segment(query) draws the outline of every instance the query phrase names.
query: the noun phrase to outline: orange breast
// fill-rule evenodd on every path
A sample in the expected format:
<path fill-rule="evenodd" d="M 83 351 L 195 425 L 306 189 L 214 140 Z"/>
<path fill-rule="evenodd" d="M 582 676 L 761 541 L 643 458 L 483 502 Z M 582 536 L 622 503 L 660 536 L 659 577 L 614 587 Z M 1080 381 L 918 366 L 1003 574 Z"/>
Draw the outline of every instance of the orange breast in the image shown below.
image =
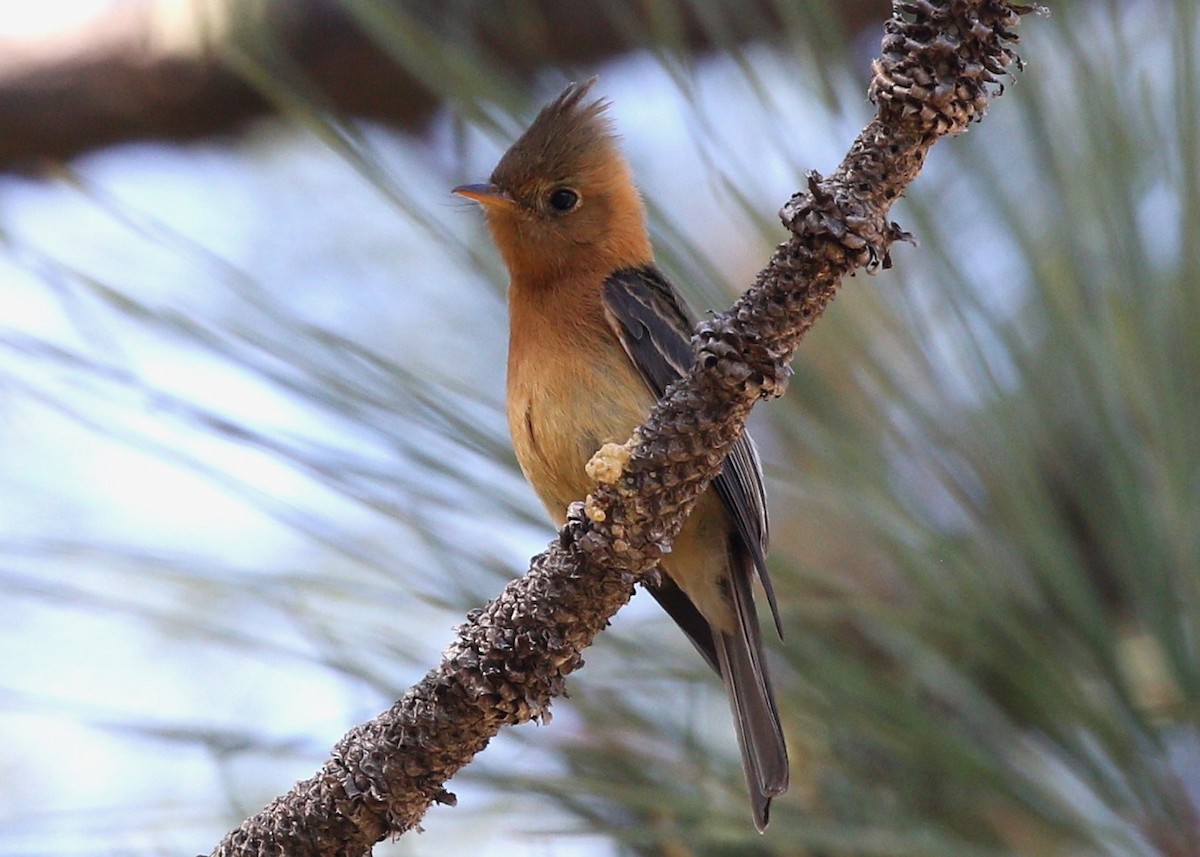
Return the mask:
<path fill-rule="evenodd" d="M 516 455 L 524 473 L 555 522 L 562 525 L 568 504 L 584 498 L 594 487 L 585 472 L 585 464 L 604 442 L 624 443 L 654 405 L 654 398 L 605 320 L 599 301 L 599 288 L 557 295 L 558 300 L 546 300 L 546 291 L 517 288 L 510 289 L 510 339 L 507 394 L 507 413 Z M 728 631 L 734 627 L 734 618 L 720 584 L 728 574 L 730 522 L 718 497 L 710 489 L 677 537 L 672 554 L 663 560 L 662 569 L 674 579 L 713 626 Z"/>
<path fill-rule="evenodd" d="M 507 391 L 507 413 L 516 455 L 525 475 L 553 518 L 560 525 L 565 519 L 566 505 L 582 498 L 593 488 L 585 472 L 586 462 L 604 442 L 624 442 L 649 411 L 655 400 L 604 319 L 596 288 L 595 297 L 579 295 L 572 301 L 560 293 L 557 300 L 540 299 L 546 295 L 526 295 L 516 286 L 510 293 L 510 342 Z"/>

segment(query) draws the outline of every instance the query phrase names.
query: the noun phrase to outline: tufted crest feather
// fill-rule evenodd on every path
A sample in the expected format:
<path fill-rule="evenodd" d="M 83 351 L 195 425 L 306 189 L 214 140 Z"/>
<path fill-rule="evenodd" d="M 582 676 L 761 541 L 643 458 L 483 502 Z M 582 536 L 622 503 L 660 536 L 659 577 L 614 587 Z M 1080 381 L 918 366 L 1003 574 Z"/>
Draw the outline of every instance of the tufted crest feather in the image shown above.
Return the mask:
<path fill-rule="evenodd" d="M 575 181 L 584 175 L 601 170 L 614 157 L 620 158 L 612 125 L 606 113 L 610 103 L 604 99 L 584 101 L 597 78 L 593 77 L 581 84 L 571 83 L 557 99 L 543 108 L 530 126 L 505 154 L 492 173 L 491 182 L 519 197 L 537 185 Z"/>

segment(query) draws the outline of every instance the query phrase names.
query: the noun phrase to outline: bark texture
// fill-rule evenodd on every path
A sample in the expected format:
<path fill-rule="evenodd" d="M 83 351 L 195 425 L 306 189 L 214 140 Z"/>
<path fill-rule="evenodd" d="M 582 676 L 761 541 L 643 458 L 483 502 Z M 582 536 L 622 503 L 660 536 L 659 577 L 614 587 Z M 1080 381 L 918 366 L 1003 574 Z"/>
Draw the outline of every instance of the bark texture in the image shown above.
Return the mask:
<path fill-rule="evenodd" d="M 431 802 L 454 803 L 444 784 L 505 726 L 549 716 L 549 702 L 563 691 L 566 676 L 583 664 L 581 653 L 631 595 L 638 579 L 655 566 L 740 432 L 755 401 L 783 394 L 796 345 L 825 308 L 845 274 L 890 266 L 890 244 L 907 236 L 888 218 L 888 210 L 917 174 L 936 139 L 964 131 L 1001 89 L 999 78 L 1019 62 L 1013 50 L 1018 19 L 1035 8 L 994 0 L 896 2 L 869 91 L 879 110 L 832 177 L 810 174 L 808 185 L 783 207 L 780 218 L 791 233 L 747 292 L 728 312 L 699 326 L 692 342 L 697 358 L 690 374 L 671 388 L 627 445 L 628 458 L 606 448 L 603 465 L 592 469 L 607 480 L 583 503 L 574 504 L 557 541 L 533 560 L 531 569 L 484 608 L 471 613 L 438 665 L 388 711 L 345 735 L 321 770 L 245 822 L 211 853 L 219 855 L 361 856 L 380 840 L 415 828 Z"/>

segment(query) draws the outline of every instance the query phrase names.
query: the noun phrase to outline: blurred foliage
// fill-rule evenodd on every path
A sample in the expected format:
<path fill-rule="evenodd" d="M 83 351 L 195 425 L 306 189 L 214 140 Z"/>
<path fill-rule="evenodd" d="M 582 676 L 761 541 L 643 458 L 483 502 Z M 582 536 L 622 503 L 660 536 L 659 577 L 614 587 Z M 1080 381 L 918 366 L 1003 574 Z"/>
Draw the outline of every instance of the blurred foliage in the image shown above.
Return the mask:
<path fill-rule="evenodd" d="M 940 145 L 910 196 L 893 214 L 920 242 L 896 249 L 894 271 L 853 280 L 802 348 L 788 397 L 755 412 L 772 495 L 773 565 L 788 637 L 775 651 L 775 676 L 794 758 L 792 791 L 776 803 L 766 836 L 754 833 L 721 690 L 666 619 L 638 612 L 598 643 L 550 729 L 520 730 L 507 739 L 538 758 L 527 766 L 486 752 L 461 778 L 488 786 L 502 814 L 518 794 L 553 803 L 564 813 L 527 826 L 603 834 L 627 853 L 647 855 L 1178 855 L 1200 853 L 1200 335 L 1200 247 L 1193 224 L 1200 223 L 1200 25 L 1192 2 L 1074 3 L 1024 24 L 1022 54 L 1029 64 L 978 130 Z M 419 668 L 426 629 L 401 621 L 417 599 L 450 617 L 490 596 L 517 567 L 506 536 L 549 532 L 514 470 L 498 396 L 445 359 L 311 320 L 290 300 L 172 233 L 137 221 L 131 225 L 210 273 L 229 303 L 216 320 L 176 312 L 9 241 L 9 248 L 70 304 L 84 294 L 118 324 L 246 372 L 328 424 L 330 438 L 284 434 L 160 389 L 96 347 L 76 350 L 6 330 L 0 343 L 12 358 L 52 367 L 54 383 L 9 371 L 7 387 L 144 449 L 155 436 L 79 399 L 153 401 L 155 417 L 264 453 L 375 521 L 307 513 L 284 497 L 251 487 L 229 463 L 162 444 L 153 449 L 199 470 L 322 546 L 320 558 L 290 556 L 271 569 L 233 569 L 132 547 L 57 541 L 5 546 L 14 567 L 83 559 L 101 572 L 84 580 L 8 572 L 0 581 L 7 593 L 131 612 L 187 635 L 310 663 L 388 698 Z M 798 187 L 813 162 L 803 135 L 826 134 L 842 146 L 865 117 L 862 68 L 822 3 L 792 4 L 778 42 L 703 60 L 659 48 L 652 61 L 668 71 L 688 108 L 687 126 L 745 257 L 721 259 L 699 212 L 650 195 L 659 259 L 700 308 L 729 303 L 731 267 L 748 279 L 779 233 L 767 187 Z M 478 230 L 465 236 L 398 179 L 372 134 L 339 121 L 253 27 L 253 4 L 240 5 L 243 37 L 228 61 L 375 186 L 461 273 L 482 268 L 489 280 L 474 296 L 497 319 L 502 277 Z M 494 57 L 429 41 L 401 3 L 344 0 L 376 39 L 457 107 L 459 151 L 509 140 L 547 93 L 520 91 Z M 169 740 L 207 744 L 219 758 L 282 752 L 273 737 L 181 730 Z M 730 119 L 698 84 L 708 65 L 747 95 Z M 270 784 L 229 779 L 232 815 L 270 795 Z M 450 353 L 464 337 L 483 352 L 500 342 L 482 327 L 430 337 Z M 800 128 L 790 112 L 799 97 L 824 103 L 818 128 Z M 280 641 L 259 614 L 284 620 L 299 633 Z M 680 7 L 655 3 L 663 28 Z M 803 94 L 786 90 L 803 71 Z"/>
<path fill-rule="evenodd" d="M 1022 28 L 1029 67 L 978 132 L 943 146 L 896 215 L 919 236 L 918 250 L 897 249 L 897 269 L 873 283 L 853 282 L 802 350 L 786 401 L 770 408 L 772 477 L 791 484 L 773 486 L 774 561 L 785 595 L 786 642 L 780 650 L 798 784 L 776 806 L 771 828 L 761 840 L 746 830 L 735 768 L 718 777 L 706 752 L 680 742 L 680 713 L 635 697 L 600 692 L 580 704 L 595 717 L 564 754 L 570 772 L 549 792 L 640 854 L 1186 854 L 1200 849 L 1197 621 L 1200 617 L 1200 342 L 1195 323 L 1200 277 L 1194 227 L 1200 198 L 1196 58 L 1200 33 L 1194 7 L 1074 5 Z M 657 723 L 669 752 L 645 750 Z"/>

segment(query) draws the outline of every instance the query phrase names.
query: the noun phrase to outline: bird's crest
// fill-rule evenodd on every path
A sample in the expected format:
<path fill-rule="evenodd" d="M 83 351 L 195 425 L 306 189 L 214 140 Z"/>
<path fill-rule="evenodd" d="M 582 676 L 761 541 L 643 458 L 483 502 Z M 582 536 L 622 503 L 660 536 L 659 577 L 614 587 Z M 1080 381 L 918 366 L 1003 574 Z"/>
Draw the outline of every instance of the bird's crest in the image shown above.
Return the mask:
<path fill-rule="evenodd" d="M 609 104 L 606 99 L 585 100 L 596 79 L 592 78 L 580 84 L 570 83 L 559 97 L 542 109 L 531 125 L 503 156 L 491 176 L 492 183 L 518 195 L 535 183 L 570 181 L 594 169 L 602 169 L 606 160 L 616 154 L 615 138 L 611 122 L 606 114 Z"/>

